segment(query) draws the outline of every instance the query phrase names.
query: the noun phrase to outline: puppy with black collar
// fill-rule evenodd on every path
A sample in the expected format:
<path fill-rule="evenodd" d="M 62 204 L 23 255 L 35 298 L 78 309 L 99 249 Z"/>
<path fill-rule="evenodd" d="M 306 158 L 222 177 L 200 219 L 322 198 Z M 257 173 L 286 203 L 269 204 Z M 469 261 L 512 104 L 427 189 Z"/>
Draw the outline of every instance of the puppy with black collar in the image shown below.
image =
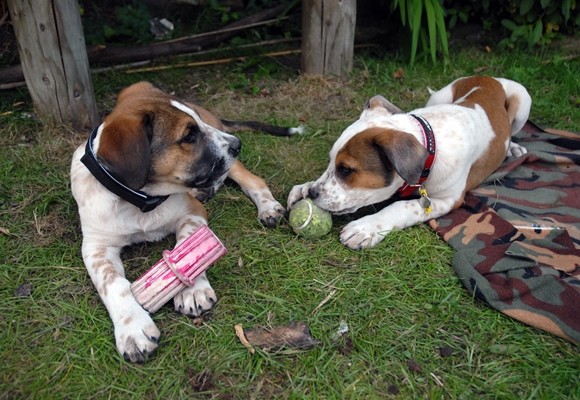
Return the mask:
<path fill-rule="evenodd" d="M 351 249 L 361 249 L 376 246 L 391 231 L 405 228 L 446 214 L 462 204 L 465 193 L 480 184 L 502 163 L 506 156 L 518 156 L 526 153 L 526 149 L 512 142 L 511 137 L 521 129 L 528 118 L 531 105 L 531 97 L 521 84 L 507 79 L 477 76 L 458 79 L 439 91 L 433 92 L 425 107 L 406 113 L 393 113 L 392 105 L 381 96 L 375 96 L 368 101 L 359 119 L 346 128 L 334 144 L 330 153 L 330 162 L 325 172 L 317 180 L 292 187 L 288 199 L 289 208 L 302 198 L 310 197 L 318 206 L 335 214 L 351 213 L 364 206 L 383 202 L 398 194 L 403 198 L 377 212 L 348 223 L 340 233 L 340 241 Z"/>
<path fill-rule="evenodd" d="M 147 311 L 134 299 L 120 256 L 122 247 L 138 242 L 159 240 L 170 234 L 176 234 L 176 247 L 201 225 L 207 224 L 206 212 L 199 198 L 206 199 L 229 177 L 238 184 L 257 206 L 259 219 L 266 225 L 272 227 L 284 216 L 285 210 L 274 198 L 264 180 L 250 173 L 236 158 L 241 148 L 240 140 L 228 132 L 244 129 L 261 130 L 272 134 L 286 136 L 301 132 L 301 128 L 282 128 L 261 123 L 224 121 L 198 105 L 183 102 L 142 81 L 125 89 L 119 95 L 115 108 L 93 132 L 85 144 L 78 147 L 73 156 L 71 166 L 71 189 L 78 206 L 83 237 L 82 254 L 86 268 L 113 322 L 117 350 L 130 362 L 144 362 L 157 347 L 160 333 Z M 214 306 L 217 297 L 206 276 L 203 274 L 196 278 L 194 286 L 186 288 L 174 298 L 175 311 L 196 317 Z"/>

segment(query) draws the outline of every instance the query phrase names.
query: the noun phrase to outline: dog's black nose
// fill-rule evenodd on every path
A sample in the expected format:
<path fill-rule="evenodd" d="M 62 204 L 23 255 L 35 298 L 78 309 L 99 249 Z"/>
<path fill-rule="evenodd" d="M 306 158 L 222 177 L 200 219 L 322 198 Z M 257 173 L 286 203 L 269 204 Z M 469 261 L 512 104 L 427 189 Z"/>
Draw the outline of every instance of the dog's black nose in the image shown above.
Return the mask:
<path fill-rule="evenodd" d="M 315 199 L 317 198 L 319 194 L 318 189 L 314 186 L 313 186 L 308 190 L 308 194 L 311 199 Z"/>
<path fill-rule="evenodd" d="M 237 157 L 239 154 L 241 150 L 242 144 L 240 139 L 236 137 L 232 136 L 233 137 L 229 140 L 228 147 L 228 153 L 234 157 Z"/>

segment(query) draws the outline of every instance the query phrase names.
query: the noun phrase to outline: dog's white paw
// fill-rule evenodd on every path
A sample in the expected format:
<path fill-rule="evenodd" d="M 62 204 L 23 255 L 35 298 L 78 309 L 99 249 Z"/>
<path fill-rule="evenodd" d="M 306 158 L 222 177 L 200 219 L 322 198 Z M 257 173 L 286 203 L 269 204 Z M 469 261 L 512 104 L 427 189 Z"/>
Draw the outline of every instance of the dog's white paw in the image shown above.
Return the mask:
<path fill-rule="evenodd" d="M 362 218 L 351 222 L 343 227 L 340 234 L 340 240 L 343 245 L 355 250 L 359 250 L 373 247 L 382 241 L 388 232 L 377 230 L 376 221 L 374 221 L 368 217 L 364 217 Z"/>
<path fill-rule="evenodd" d="M 150 355 L 152 355 L 158 346 L 160 336 L 160 332 L 148 313 L 144 309 L 140 308 L 130 313 L 123 313 L 123 319 L 117 324 L 115 324 L 115 331 L 116 345 L 119 352 L 127 361 L 142 363 L 146 361 Z"/>
<path fill-rule="evenodd" d="M 205 273 L 197 277 L 194 285 L 183 290 L 174 297 L 174 307 L 176 311 L 185 315 L 197 317 L 210 310 L 214 306 L 217 301 L 217 297 L 206 276 Z"/>
<path fill-rule="evenodd" d="M 303 199 L 308 197 L 309 188 L 310 189 L 314 183 L 314 181 L 310 181 L 312 182 L 307 182 L 299 185 L 295 185 L 291 190 L 288 197 L 287 204 L 288 210 L 297 202 Z"/>
<path fill-rule="evenodd" d="M 264 203 L 259 205 L 258 210 L 258 217 L 261 223 L 268 228 L 272 228 L 276 227 L 285 214 L 285 209 L 279 202 L 274 200 L 264 201 Z"/>
<path fill-rule="evenodd" d="M 519 157 L 527 153 L 527 149 L 524 147 L 513 142 L 511 142 L 508 149 L 507 153 L 507 157 Z"/>

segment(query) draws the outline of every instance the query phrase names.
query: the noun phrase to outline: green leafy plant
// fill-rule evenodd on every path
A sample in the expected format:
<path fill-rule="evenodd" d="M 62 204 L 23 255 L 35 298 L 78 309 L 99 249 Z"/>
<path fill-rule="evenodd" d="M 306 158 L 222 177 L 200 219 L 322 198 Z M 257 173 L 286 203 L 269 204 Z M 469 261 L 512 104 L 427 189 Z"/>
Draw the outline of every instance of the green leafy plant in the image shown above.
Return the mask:
<path fill-rule="evenodd" d="M 561 27 L 567 24 L 570 20 L 571 14 L 576 8 L 576 2 L 572 0 L 543 0 L 538 2 L 531 0 L 521 0 L 512 2 L 519 12 L 510 19 L 505 18 L 501 20 L 501 24 L 510 32 L 510 37 L 503 39 L 500 43 L 501 46 L 512 48 L 519 44 L 526 44 L 529 50 L 537 45 L 544 45 L 550 43 L 556 36 Z M 572 24 L 578 27 L 580 22 L 578 16 Z"/>
<path fill-rule="evenodd" d="M 83 18 L 83 26 L 85 33 L 85 38 L 88 44 L 100 44 L 118 42 L 143 43 L 152 40 L 152 36 L 149 31 L 149 22 L 151 15 L 146 5 L 140 1 L 135 3 L 123 4 L 114 8 L 114 12 L 110 13 L 99 10 L 95 11 L 95 5 L 90 4 L 91 12 L 87 13 L 87 6 L 81 8 L 81 14 Z"/>
<path fill-rule="evenodd" d="M 574 33 L 580 26 L 580 13 L 578 13 L 577 0 L 511 0 L 499 2 L 482 1 L 444 0 L 444 6 L 447 10 L 448 28 L 453 29 L 458 22 L 466 23 L 471 22 L 481 23 L 486 31 L 499 35 L 499 46 L 505 48 L 512 48 L 524 46 L 530 49 L 534 47 L 546 45 L 563 33 Z"/>
<path fill-rule="evenodd" d="M 417 55 L 420 38 L 422 48 L 430 53 L 433 63 L 436 63 L 438 42 L 446 60 L 448 57 L 448 46 L 446 25 L 445 18 L 445 10 L 442 4 L 439 0 L 394 0 L 393 5 L 394 9 L 399 9 L 403 26 L 408 26 L 411 33 L 411 48 L 410 61 L 413 65 Z"/>
<path fill-rule="evenodd" d="M 143 42 L 145 38 L 150 38 L 149 27 L 149 21 L 151 17 L 149 12 L 145 5 L 140 3 L 115 8 L 116 20 L 116 24 L 113 26 L 106 24 L 103 28 L 105 35 L 107 39 L 119 36 L 131 38 L 137 42 Z"/>
<path fill-rule="evenodd" d="M 222 2 L 215 0 L 210 0 L 208 4 L 212 11 L 222 16 L 220 19 L 222 24 L 226 24 L 239 19 L 240 16 L 238 12 L 234 10 L 229 6 L 221 4 Z"/>

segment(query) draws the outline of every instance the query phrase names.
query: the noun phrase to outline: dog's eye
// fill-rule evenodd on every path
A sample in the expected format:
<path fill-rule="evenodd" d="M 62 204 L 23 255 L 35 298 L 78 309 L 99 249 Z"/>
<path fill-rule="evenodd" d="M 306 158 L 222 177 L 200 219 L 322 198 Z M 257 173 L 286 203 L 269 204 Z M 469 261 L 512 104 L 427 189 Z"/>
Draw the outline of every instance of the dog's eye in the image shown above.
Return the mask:
<path fill-rule="evenodd" d="M 352 174 L 355 170 L 354 169 L 344 165 L 339 165 L 336 170 L 337 171 L 337 175 L 342 178 L 345 178 Z"/>
<path fill-rule="evenodd" d="M 185 136 L 181 137 L 180 143 L 186 143 L 191 144 L 195 142 L 197 138 L 200 131 L 198 125 L 189 125 L 187 129 Z"/>

